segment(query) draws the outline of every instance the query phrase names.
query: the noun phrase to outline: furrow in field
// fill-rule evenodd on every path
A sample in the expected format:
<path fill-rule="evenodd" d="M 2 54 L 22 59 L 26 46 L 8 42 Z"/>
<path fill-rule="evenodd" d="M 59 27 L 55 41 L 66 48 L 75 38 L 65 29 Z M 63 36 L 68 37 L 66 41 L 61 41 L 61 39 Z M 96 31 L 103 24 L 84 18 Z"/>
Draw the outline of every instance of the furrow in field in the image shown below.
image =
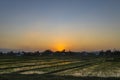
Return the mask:
<path fill-rule="evenodd" d="M 57 73 L 57 75 L 66 75 L 79 76 L 88 76 L 92 73 L 94 68 L 97 67 L 99 62 L 98 63 L 96 62 L 92 62 L 88 65 L 84 65 L 87 64 L 89 64 L 87 62 L 82 65 L 84 66 L 82 66 L 75 68 L 67 70 Z"/>
<path fill-rule="evenodd" d="M 41 65 L 39 64 L 43 65 L 41 64 L 45 65 L 43 64 L 49 64 L 53 63 L 62 62 L 63 60 L 50 61 L 49 62 L 47 61 L 41 61 L 37 60 L 39 61 L 29 62 L 17 63 L 18 64 L 13 63 L 15 64 L 5 65 L 0 66 L 0 70 L 7 69 L 21 67 L 28 66 Z M 67 60 L 66 59 L 66 61 L 67 61 Z"/>
<path fill-rule="evenodd" d="M 0 71 L 0 74 L 11 73 L 15 73 L 20 72 L 26 70 L 34 69 L 39 68 L 51 66 L 57 64 L 55 65 L 59 65 L 64 62 L 69 62 L 67 61 L 63 61 L 59 62 L 55 62 L 53 63 L 49 62 L 51 63 L 46 63 L 43 65 L 44 64 L 40 65 L 37 65 L 24 67 L 15 68 L 3 70 Z"/>
<path fill-rule="evenodd" d="M 87 63 L 82 63 L 75 65 L 67 67 L 64 67 L 60 69 L 46 73 L 48 74 L 52 74 L 56 73 L 54 74 L 58 73 L 70 70 L 83 67 L 88 66 L 92 64 L 92 62 L 85 62 Z"/>
<path fill-rule="evenodd" d="M 84 62 L 80 61 L 82 62 L 78 61 L 76 62 L 72 62 L 68 64 L 63 63 L 65 64 L 63 65 L 55 65 L 48 67 L 41 68 L 29 70 L 35 72 L 33 71 L 38 71 L 42 72 L 40 71 L 45 72 L 45 74 L 51 74 L 60 72 L 70 69 L 76 68 L 82 66 L 84 64 L 85 65 L 89 65 L 84 63 L 86 62 L 82 61 Z M 23 72 L 21 73 L 28 73 L 25 71 Z M 89 62 L 89 61 L 88 60 L 88 62 Z M 28 72 L 29 72 L 29 71 L 28 70 Z"/>
<path fill-rule="evenodd" d="M 50 68 L 50 67 L 59 66 L 72 63 L 73 62 L 65 61 L 64 62 L 56 63 L 57 64 L 52 64 L 47 66 L 35 68 L 27 69 L 25 70 L 21 70 L 16 72 L 14 72 L 18 74 L 19 73 L 25 72 L 28 71 L 35 70 L 39 71 L 39 69 Z M 42 70 L 42 72 L 43 72 L 43 71 Z"/>
<path fill-rule="evenodd" d="M 120 73 L 119 69 L 120 71 L 120 67 L 117 63 L 109 62 L 104 62 L 100 64 L 99 65 L 99 66 L 95 68 L 94 67 L 94 71 L 92 75 L 92 76 L 103 77 L 120 77 Z"/>

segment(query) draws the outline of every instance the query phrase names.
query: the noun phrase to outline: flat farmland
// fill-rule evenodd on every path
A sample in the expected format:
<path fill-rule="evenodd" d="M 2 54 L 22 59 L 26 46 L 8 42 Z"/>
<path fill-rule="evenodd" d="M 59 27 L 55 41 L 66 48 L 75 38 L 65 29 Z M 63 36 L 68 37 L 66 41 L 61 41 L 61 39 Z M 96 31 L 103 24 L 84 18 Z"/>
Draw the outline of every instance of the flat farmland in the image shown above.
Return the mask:
<path fill-rule="evenodd" d="M 120 80 L 120 62 L 118 61 L 106 61 L 104 57 L 85 57 L 61 56 L 0 56 L 0 80 Z"/>

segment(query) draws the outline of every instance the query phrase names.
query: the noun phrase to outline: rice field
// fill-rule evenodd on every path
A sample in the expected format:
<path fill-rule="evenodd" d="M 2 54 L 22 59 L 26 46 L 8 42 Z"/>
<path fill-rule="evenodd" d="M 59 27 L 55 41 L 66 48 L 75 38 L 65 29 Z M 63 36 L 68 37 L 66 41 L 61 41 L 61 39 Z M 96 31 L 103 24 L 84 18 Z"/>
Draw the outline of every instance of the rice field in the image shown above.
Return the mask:
<path fill-rule="evenodd" d="M 120 62 L 110 61 L 105 61 L 105 58 L 99 57 L 84 57 L 86 58 L 81 57 L 65 56 L 29 56 L 0 56 L 0 80 L 120 80 Z"/>

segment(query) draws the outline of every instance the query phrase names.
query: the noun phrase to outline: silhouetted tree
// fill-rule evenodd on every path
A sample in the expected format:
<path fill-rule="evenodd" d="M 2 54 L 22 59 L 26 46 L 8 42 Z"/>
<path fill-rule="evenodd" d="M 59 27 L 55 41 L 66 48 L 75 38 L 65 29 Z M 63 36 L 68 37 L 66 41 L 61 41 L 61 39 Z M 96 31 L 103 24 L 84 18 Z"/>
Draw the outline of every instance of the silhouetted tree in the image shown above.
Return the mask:
<path fill-rule="evenodd" d="M 53 51 L 49 50 L 45 50 L 42 54 L 43 55 L 53 55 Z"/>
<path fill-rule="evenodd" d="M 3 52 L 0 52 L 0 55 L 3 55 Z"/>
<path fill-rule="evenodd" d="M 102 50 L 101 49 L 99 56 L 105 56 L 105 52 Z"/>
<path fill-rule="evenodd" d="M 6 54 L 12 56 L 16 54 L 12 51 L 11 51 Z"/>

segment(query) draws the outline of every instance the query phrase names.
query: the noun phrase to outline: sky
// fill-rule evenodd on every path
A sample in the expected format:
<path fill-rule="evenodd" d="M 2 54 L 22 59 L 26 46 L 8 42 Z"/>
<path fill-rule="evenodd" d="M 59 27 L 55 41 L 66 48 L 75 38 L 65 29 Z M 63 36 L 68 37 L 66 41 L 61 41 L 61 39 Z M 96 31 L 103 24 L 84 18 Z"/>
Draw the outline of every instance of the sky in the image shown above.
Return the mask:
<path fill-rule="evenodd" d="M 54 51 L 63 49 L 75 51 L 90 51 L 99 50 L 116 49 L 120 49 L 120 0 L 0 0 L 0 48 L 2 49 L 6 49 L 27 50 L 32 50 L 32 51 L 37 50 L 44 51 L 42 50 L 50 49 Z"/>

